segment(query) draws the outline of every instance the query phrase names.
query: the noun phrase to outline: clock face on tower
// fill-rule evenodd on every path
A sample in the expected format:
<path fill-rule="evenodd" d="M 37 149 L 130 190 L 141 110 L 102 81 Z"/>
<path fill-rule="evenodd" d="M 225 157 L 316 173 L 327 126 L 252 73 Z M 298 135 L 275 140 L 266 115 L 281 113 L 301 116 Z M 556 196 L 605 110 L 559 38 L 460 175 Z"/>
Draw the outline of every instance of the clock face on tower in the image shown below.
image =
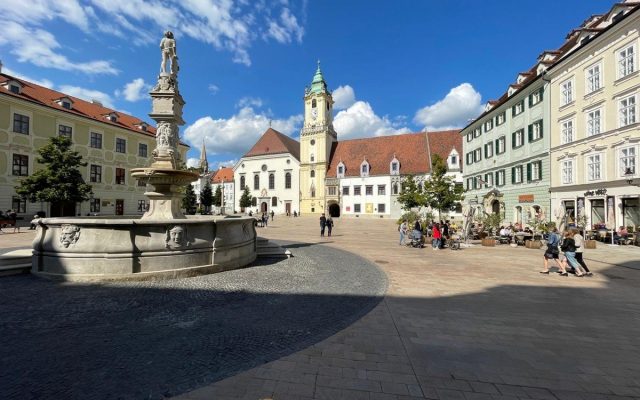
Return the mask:
<path fill-rule="evenodd" d="M 318 113 L 317 108 L 315 108 L 311 110 L 311 116 L 314 121 L 317 117 Z"/>

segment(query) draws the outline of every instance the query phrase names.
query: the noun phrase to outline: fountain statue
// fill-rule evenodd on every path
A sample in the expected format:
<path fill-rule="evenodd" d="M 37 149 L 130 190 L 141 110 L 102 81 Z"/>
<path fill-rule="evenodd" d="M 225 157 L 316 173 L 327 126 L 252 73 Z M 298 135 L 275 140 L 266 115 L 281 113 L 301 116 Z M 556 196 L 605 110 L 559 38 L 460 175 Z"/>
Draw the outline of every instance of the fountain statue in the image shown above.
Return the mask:
<path fill-rule="evenodd" d="M 38 226 L 33 244 L 32 273 L 49 278 L 68 280 L 109 280 L 160 279 L 190 276 L 227 270 L 244 266 L 256 259 L 257 240 L 253 217 L 225 218 L 201 216 L 186 217 L 181 210 L 182 189 L 198 178 L 198 174 L 185 170 L 179 151 L 179 126 L 184 125 L 182 110 L 185 103 L 179 91 L 177 46 L 172 33 L 167 31 L 160 44 L 162 59 L 160 73 L 151 92 L 152 110 L 149 116 L 156 121 L 156 146 L 152 153 L 153 160 L 149 167 L 132 169 L 131 176 L 144 182 L 153 189 L 145 193 L 149 200 L 149 208 L 141 218 L 41 218 L 32 222 Z"/>

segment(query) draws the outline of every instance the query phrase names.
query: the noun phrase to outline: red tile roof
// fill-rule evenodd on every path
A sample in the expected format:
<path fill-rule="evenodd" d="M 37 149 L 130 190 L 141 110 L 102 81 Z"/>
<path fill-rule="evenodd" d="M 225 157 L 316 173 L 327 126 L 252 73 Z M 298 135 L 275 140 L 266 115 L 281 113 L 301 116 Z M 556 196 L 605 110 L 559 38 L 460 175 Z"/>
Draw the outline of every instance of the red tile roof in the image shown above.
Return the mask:
<path fill-rule="evenodd" d="M 337 165 L 341 162 L 345 165 L 345 176 L 359 176 L 361 162 L 366 159 L 370 166 L 369 176 L 390 174 L 390 164 L 394 156 L 400 161 L 400 174 L 421 174 L 430 172 L 429 153 L 438 154 L 445 159 L 454 147 L 462 155 L 462 140 L 458 130 L 423 133 L 425 132 L 340 141 L 334 144 L 328 169 L 327 177 L 337 177 Z"/>
<path fill-rule="evenodd" d="M 148 124 L 146 132 L 139 128 L 139 124 L 145 122 L 139 118 L 114 110 L 92 102 L 86 101 L 76 97 L 44 87 L 28 81 L 5 74 L 0 74 L 0 85 L 11 80 L 21 83 L 23 86 L 20 94 L 15 94 L 3 86 L 0 86 L 0 94 L 9 96 L 67 113 L 131 131 L 148 136 L 155 137 L 155 128 Z M 66 109 L 56 101 L 62 98 L 67 98 L 71 100 L 73 104 L 71 109 Z M 114 112 L 118 116 L 115 123 L 105 117 Z M 189 146 L 181 142 L 182 145 L 189 147 Z"/>
<path fill-rule="evenodd" d="M 291 153 L 298 161 L 300 158 L 300 146 L 299 142 L 269 127 L 256 143 L 243 157 L 259 156 L 262 155 Z"/>
<path fill-rule="evenodd" d="M 212 182 L 215 183 L 229 182 L 233 181 L 233 169 L 230 167 L 224 167 L 217 170 L 211 179 Z"/>

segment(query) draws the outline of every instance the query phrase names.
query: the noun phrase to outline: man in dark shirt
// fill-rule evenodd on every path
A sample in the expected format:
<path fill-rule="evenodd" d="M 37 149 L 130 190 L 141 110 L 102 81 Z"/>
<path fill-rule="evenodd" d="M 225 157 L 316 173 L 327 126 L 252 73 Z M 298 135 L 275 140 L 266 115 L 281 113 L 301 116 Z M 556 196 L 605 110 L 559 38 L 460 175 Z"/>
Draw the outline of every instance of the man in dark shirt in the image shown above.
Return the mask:
<path fill-rule="evenodd" d="M 321 237 L 324 237 L 324 234 L 327 220 L 324 213 L 323 212 L 319 220 L 320 221 L 321 233 Z"/>

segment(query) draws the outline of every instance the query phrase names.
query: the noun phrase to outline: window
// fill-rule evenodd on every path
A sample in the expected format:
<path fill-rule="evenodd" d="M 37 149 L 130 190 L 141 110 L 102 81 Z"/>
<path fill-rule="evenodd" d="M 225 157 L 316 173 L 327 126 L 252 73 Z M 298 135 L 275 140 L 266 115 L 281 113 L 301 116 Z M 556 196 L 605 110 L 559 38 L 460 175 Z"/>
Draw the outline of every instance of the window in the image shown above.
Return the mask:
<path fill-rule="evenodd" d="M 311 107 L 314 108 L 318 107 L 317 106 L 317 104 L 316 99 L 312 99 Z"/>
<path fill-rule="evenodd" d="M 99 183 L 101 182 L 101 178 L 102 172 L 101 166 L 97 165 L 90 165 L 90 182 L 95 183 Z M 142 179 L 138 181 L 140 182 L 144 182 Z"/>
<path fill-rule="evenodd" d="M 341 164 L 339 167 L 338 165 L 338 175 L 343 175 L 344 173 L 344 168 Z"/>
<path fill-rule="evenodd" d="M 115 151 L 121 153 L 126 153 L 126 140 L 122 138 L 116 138 L 116 146 Z"/>
<path fill-rule="evenodd" d="M 636 171 L 636 159 L 635 154 L 636 152 L 634 147 L 627 147 L 629 148 L 624 148 L 620 150 L 620 174 L 623 178 L 626 175 L 635 175 Z"/>
<path fill-rule="evenodd" d="M 394 195 L 398 195 L 398 193 L 399 185 L 396 183 L 395 182 L 392 186 L 392 194 Z"/>
<path fill-rule="evenodd" d="M 531 107 L 536 105 L 540 103 L 543 99 L 543 88 L 541 88 L 536 91 L 530 94 L 529 99 L 529 106 Z"/>
<path fill-rule="evenodd" d="M 277 197 L 273 196 L 275 197 L 272 197 L 271 201 L 271 205 L 272 207 L 276 207 L 278 202 Z"/>
<path fill-rule="evenodd" d="M 70 139 L 72 139 L 72 127 L 63 125 L 59 125 L 58 128 L 59 128 L 58 133 L 59 136 L 64 136 Z"/>
<path fill-rule="evenodd" d="M 285 173 L 285 189 L 291 189 L 291 174 L 292 173 L 289 172 Z"/>
<path fill-rule="evenodd" d="M 516 116 L 520 114 L 524 111 L 524 100 L 522 100 L 519 102 L 512 106 L 512 116 Z"/>
<path fill-rule="evenodd" d="M 373 195 L 373 185 L 366 185 L 365 188 L 365 195 Z"/>
<path fill-rule="evenodd" d="M 569 143 L 573 141 L 573 120 L 566 120 L 568 121 L 563 121 L 561 124 L 561 138 L 562 144 L 564 144 Z"/>
<path fill-rule="evenodd" d="M 244 175 L 240 177 L 240 189 L 243 190 L 244 190 L 245 186 L 246 181 L 245 183 L 245 177 Z"/>
<path fill-rule="evenodd" d="M 259 180 L 259 175 L 255 174 L 257 175 L 254 175 L 254 180 L 253 189 L 255 190 L 259 190 L 259 185 L 260 187 Z"/>
<path fill-rule="evenodd" d="M 486 121 L 484 125 L 484 128 L 485 132 L 486 132 L 490 131 L 493 127 L 493 119 L 489 119 L 491 120 Z"/>
<path fill-rule="evenodd" d="M 99 213 L 100 211 L 101 204 L 100 203 L 100 199 L 94 198 L 93 198 L 89 200 L 90 210 L 91 213 Z"/>
<path fill-rule="evenodd" d="M 471 165 L 473 162 L 473 152 L 470 152 L 466 154 L 466 163 L 467 165 Z"/>
<path fill-rule="evenodd" d="M 590 181 L 596 181 L 602 179 L 601 173 L 601 169 L 602 165 L 601 164 L 602 158 L 600 154 L 594 154 L 596 155 L 591 155 L 587 157 L 587 179 Z"/>
<path fill-rule="evenodd" d="M 497 115 L 496 118 L 496 126 L 502 125 L 506 120 L 506 113 L 504 110 L 502 113 Z"/>
<path fill-rule="evenodd" d="M 482 132 L 481 129 L 481 127 L 477 127 L 479 128 L 475 128 L 473 132 L 473 137 L 476 138 L 480 136 Z"/>
<path fill-rule="evenodd" d="M 473 161 L 476 162 L 481 161 L 482 159 L 482 152 L 481 148 L 480 148 L 473 150 Z"/>
<path fill-rule="evenodd" d="M 361 194 L 361 186 L 354 186 L 354 195 L 356 196 L 360 196 Z"/>
<path fill-rule="evenodd" d="M 12 209 L 17 213 L 26 213 L 26 199 L 21 199 L 23 198 L 16 196 L 12 197 Z"/>
<path fill-rule="evenodd" d="M 315 160 L 314 154 L 311 154 L 310 157 L 310 162 L 314 162 Z"/>
<path fill-rule="evenodd" d="M 143 157 L 147 157 L 148 152 L 148 148 L 147 144 L 139 143 L 138 156 Z"/>
<path fill-rule="evenodd" d="M 20 87 L 16 85 L 10 85 L 9 89 L 12 93 L 16 94 L 20 94 Z"/>
<path fill-rule="evenodd" d="M 489 188 L 493 186 L 493 175 L 492 173 L 488 173 L 484 175 L 484 184 L 485 188 Z"/>
<path fill-rule="evenodd" d="M 504 136 L 502 136 L 495 141 L 495 154 L 501 154 L 505 152 L 506 150 L 506 137 Z"/>
<path fill-rule="evenodd" d="M 562 179 L 562 183 L 565 184 L 572 184 L 573 182 L 573 160 L 566 160 L 561 163 L 562 172 L 561 170 Z"/>
<path fill-rule="evenodd" d="M 601 64 L 596 64 L 587 69 L 586 74 L 586 90 L 587 94 L 597 91 L 601 88 Z"/>
<path fill-rule="evenodd" d="M 473 178 L 467 178 L 466 183 L 466 190 L 472 190 L 474 189 L 473 184 Z"/>
<path fill-rule="evenodd" d="M 589 137 L 601 133 L 601 109 L 593 110 L 587 113 L 587 137 Z"/>
<path fill-rule="evenodd" d="M 28 176 L 28 169 L 29 159 L 27 155 L 23 155 L 13 154 L 13 165 L 12 174 L 15 176 Z"/>
<path fill-rule="evenodd" d="M 368 176 L 369 171 L 369 167 L 368 163 L 364 162 L 361 166 L 361 176 Z"/>
<path fill-rule="evenodd" d="M 25 134 L 29 135 L 29 122 L 30 120 L 28 116 L 23 115 L 15 113 L 14 112 L 13 127 L 13 131 L 17 133 Z"/>
<path fill-rule="evenodd" d="M 515 166 L 517 167 L 512 167 L 512 183 L 515 184 L 522 183 L 523 181 L 523 167 L 521 166 Z"/>
<path fill-rule="evenodd" d="M 315 178 L 315 170 L 311 170 L 310 172 L 310 176 L 311 178 Z"/>
<path fill-rule="evenodd" d="M 634 72 L 635 70 L 635 45 L 632 45 L 618 52 L 618 78 L 624 77 Z"/>
<path fill-rule="evenodd" d="M 512 148 L 518 148 L 524 145 L 524 129 L 519 130 L 512 133 Z"/>
<path fill-rule="evenodd" d="M 328 195 L 331 196 L 335 196 L 337 191 L 335 186 L 329 186 L 328 189 Z"/>
<path fill-rule="evenodd" d="M 148 210 L 148 203 L 145 201 L 147 200 L 138 200 L 138 204 L 137 211 L 140 212 L 144 212 Z"/>
<path fill-rule="evenodd" d="M 483 181 L 481 176 L 478 176 L 473 178 L 474 180 L 474 189 L 481 189 L 484 181 Z"/>
<path fill-rule="evenodd" d="M 458 162 L 457 157 L 456 155 L 451 155 L 450 160 L 450 164 L 452 165 L 456 165 L 457 167 Z"/>
<path fill-rule="evenodd" d="M 275 176 L 272 172 L 270 175 L 269 173 L 269 189 L 271 190 L 275 189 Z"/>
<path fill-rule="evenodd" d="M 527 164 L 527 181 L 537 181 L 542 179 L 542 162 L 540 161 L 535 161 L 537 162 L 532 162 Z"/>
<path fill-rule="evenodd" d="M 391 165 L 391 170 L 392 174 L 397 175 L 398 171 L 398 162 L 392 162 Z"/>
<path fill-rule="evenodd" d="M 102 134 L 100 133 L 91 132 L 90 145 L 90 147 L 100 149 L 102 148 Z"/>
<path fill-rule="evenodd" d="M 493 156 L 493 144 L 491 143 L 489 143 L 484 145 L 484 153 L 485 159 L 490 158 Z"/>
<path fill-rule="evenodd" d="M 636 123 L 636 100 L 635 95 L 619 100 L 619 124 L 621 127 Z"/>
<path fill-rule="evenodd" d="M 466 141 L 469 142 L 473 140 L 473 133 L 471 132 L 466 135 Z"/>
<path fill-rule="evenodd" d="M 361 205 L 359 204 L 354 204 L 354 212 L 356 213 L 360 213 L 361 211 Z"/>
<path fill-rule="evenodd" d="M 125 184 L 125 169 L 123 168 L 116 168 L 116 184 Z"/>
<path fill-rule="evenodd" d="M 561 97 L 560 101 L 562 106 L 566 105 L 574 101 L 573 94 L 573 85 L 572 80 L 567 80 L 560 85 L 561 87 Z"/>
<path fill-rule="evenodd" d="M 543 136 L 543 120 L 539 120 L 528 126 L 528 138 L 529 142 L 533 142 L 538 140 L 542 138 Z"/>
<path fill-rule="evenodd" d="M 505 170 L 500 170 L 495 172 L 495 178 L 496 186 L 501 186 L 505 185 Z"/>
<path fill-rule="evenodd" d="M 378 213 L 385 213 L 385 205 L 384 203 L 380 203 L 379 205 L 378 203 L 377 210 L 378 208 Z"/>
<path fill-rule="evenodd" d="M 342 189 L 342 195 L 349 195 L 350 189 L 350 187 L 348 186 L 343 186 Z"/>
<path fill-rule="evenodd" d="M 378 191 L 378 195 L 386 195 L 386 185 L 378 185 L 377 187 Z"/>

